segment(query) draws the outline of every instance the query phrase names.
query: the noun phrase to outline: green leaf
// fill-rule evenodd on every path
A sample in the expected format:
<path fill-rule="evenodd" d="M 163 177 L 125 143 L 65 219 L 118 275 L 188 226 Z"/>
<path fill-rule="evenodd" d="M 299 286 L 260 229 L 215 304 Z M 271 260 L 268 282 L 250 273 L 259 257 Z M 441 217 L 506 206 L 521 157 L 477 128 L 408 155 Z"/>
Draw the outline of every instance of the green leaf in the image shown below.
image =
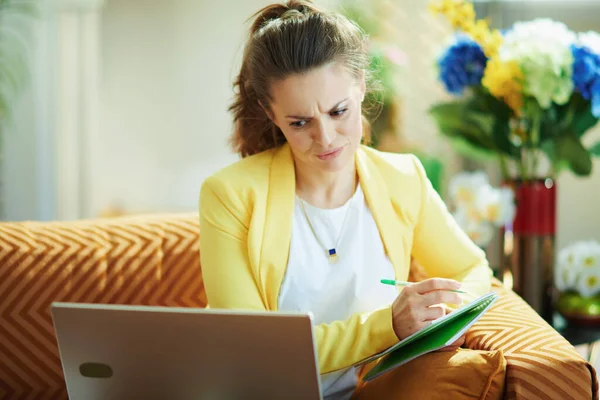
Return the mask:
<path fill-rule="evenodd" d="M 590 147 L 589 150 L 590 154 L 596 157 L 600 157 L 600 141 Z"/>
<path fill-rule="evenodd" d="M 486 150 L 490 150 L 494 149 L 494 145 L 491 139 L 477 122 L 473 118 L 467 119 L 467 103 L 463 101 L 450 102 L 437 104 L 430 108 L 429 112 L 436 122 L 441 133 L 451 138 L 461 138 L 466 141 L 471 145 Z"/>
<path fill-rule="evenodd" d="M 592 163 L 590 153 L 583 145 L 578 137 L 574 134 L 567 134 L 559 137 L 555 140 L 554 147 L 554 151 L 556 155 L 555 159 L 559 162 L 563 160 L 567 162 L 569 167 L 573 173 L 579 176 L 588 176 L 592 170 Z"/>
<path fill-rule="evenodd" d="M 496 152 L 479 147 L 471 144 L 463 138 L 460 137 L 450 138 L 450 143 L 453 149 L 460 155 L 475 161 L 486 162 L 492 161 L 496 161 L 498 156 Z"/>
<path fill-rule="evenodd" d="M 485 114 L 489 121 L 489 133 L 492 137 L 494 143 L 497 150 L 512 158 L 518 158 L 520 154 L 518 149 L 510 140 L 510 120 L 513 112 L 504 101 L 499 100 L 486 91 L 481 88 L 475 88 L 473 91 L 474 95 L 469 104 L 469 108 L 481 114 Z"/>
<path fill-rule="evenodd" d="M 559 121 L 559 126 L 564 129 L 567 129 L 575 133 L 578 137 L 582 137 L 586 132 L 597 124 L 598 120 L 592 113 L 591 101 L 584 99 L 579 93 L 574 92 L 569 102 L 559 115 L 559 117 L 563 117 L 562 125 Z"/>
<path fill-rule="evenodd" d="M 540 148 L 547 156 L 552 165 L 555 174 L 557 175 L 565 169 L 569 168 L 569 164 L 566 160 L 560 159 L 556 151 L 555 140 L 548 140 L 541 143 Z"/>

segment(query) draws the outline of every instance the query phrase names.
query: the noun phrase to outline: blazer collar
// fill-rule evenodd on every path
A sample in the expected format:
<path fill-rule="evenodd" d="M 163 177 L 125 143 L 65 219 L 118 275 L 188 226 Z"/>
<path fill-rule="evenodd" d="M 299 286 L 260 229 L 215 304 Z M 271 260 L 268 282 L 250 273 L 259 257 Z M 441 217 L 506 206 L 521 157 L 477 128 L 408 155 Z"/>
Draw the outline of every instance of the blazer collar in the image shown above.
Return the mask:
<path fill-rule="evenodd" d="M 259 272 L 267 309 L 272 310 L 277 310 L 279 293 L 287 267 L 290 248 L 296 189 L 295 170 L 291 149 L 287 143 L 274 151 L 274 155 L 270 169 L 269 182 Z M 378 227 L 385 249 L 398 277 L 398 272 L 403 264 L 404 252 L 401 232 L 402 228 L 395 214 L 385 182 L 374 162 L 370 158 L 361 145 L 357 150 L 355 158 L 360 183 L 367 203 Z"/>
<path fill-rule="evenodd" d="M 402 239 L 404 229 L 393 207 L 391 198 L 387 188 L 387 184 L 380 171 L 380 169 L 369 155 L 364 146 L 360 146 L 357 151 L 356 156 L 356 165 L 360 183 L 365 195 L 365 199 L 373 216 L 377 226 L 386 252 L 394 268 L 397 279 L 404 278 L 400 276 L 400 271 L 403 271 L 405 253 Z"/>

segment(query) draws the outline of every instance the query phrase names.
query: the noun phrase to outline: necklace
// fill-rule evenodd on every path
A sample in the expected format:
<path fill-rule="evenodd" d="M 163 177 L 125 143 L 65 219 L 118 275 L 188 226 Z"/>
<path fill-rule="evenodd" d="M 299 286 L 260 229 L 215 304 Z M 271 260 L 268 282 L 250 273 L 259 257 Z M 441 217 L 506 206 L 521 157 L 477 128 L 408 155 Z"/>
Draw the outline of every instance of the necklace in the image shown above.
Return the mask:
<path fill-rule="evenodd" d="M 338 237 L 335 243 L 335 247 L 331 248 L 326 247 L 317 234 L 309 218 L 304 206 L 304 201 L 299 197 L 301 207 L 302 211 L 313 234 L 319 243 L 324 249 L 328 258 L 330 264 L 335 264 L 338 260 L 338 247 L 342 236 L 344 231 L 344 228 L 352 207 L 352 202 L 354 198 L 354 194 L 348 206 Z"/>

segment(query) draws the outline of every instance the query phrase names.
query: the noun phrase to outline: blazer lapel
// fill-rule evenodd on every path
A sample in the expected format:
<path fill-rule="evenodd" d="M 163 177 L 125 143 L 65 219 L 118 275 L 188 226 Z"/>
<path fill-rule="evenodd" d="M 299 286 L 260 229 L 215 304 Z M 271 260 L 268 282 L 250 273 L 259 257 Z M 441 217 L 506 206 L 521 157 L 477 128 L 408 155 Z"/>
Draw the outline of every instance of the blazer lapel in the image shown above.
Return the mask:
<path fill-rule="evenodd" d="M 266 307 L 270 310 L 277 310 L 279 292 L 287 267 L 292 231 L 292 227 L 295 202 L 295 170 L 292 154 L 288 144 L 284 145 L 275 151 L 270 169 L 269 182 L 259 269 L 262 287 L 266 297 Z M 360 146 L 356 154 L 356 164 L 360 182 L 368 205 L 378 227 L 387 254 L 394 267 L 397 279 L 405 279 L 408 275 L 408 267 L 405 263 L 405 255 L 403 239 L 403 226 L 396 215 L 384 180 L 375 164 Z"/>
<path fill-rule="evenodd" d="M 398 218 L 393 208 L 391 199 L 386 186 L 386 183 L 375 164 L 360 146 L 357 151 L 356 160 L 357 170 L 359 178 L 365 197 L 380 233 L 386 252 L 394 268 L 396 275 L 396 279 L 405 279 L 408 273 L 408 269 L 404 262 L 405 255 L 403 237 L 403 227 Z"/>
<path fill-rule="evenodd" d="M 270 169 L 269 181 L 262 246 L 259 269 L 263 291 L 266 295 L 267 310 L 278 310 L 278 295 L 287 267 L 291 239 L 293 218 L 295 202 L 295 170 L 291 150 L 287 143 L 275 151 Z"/>

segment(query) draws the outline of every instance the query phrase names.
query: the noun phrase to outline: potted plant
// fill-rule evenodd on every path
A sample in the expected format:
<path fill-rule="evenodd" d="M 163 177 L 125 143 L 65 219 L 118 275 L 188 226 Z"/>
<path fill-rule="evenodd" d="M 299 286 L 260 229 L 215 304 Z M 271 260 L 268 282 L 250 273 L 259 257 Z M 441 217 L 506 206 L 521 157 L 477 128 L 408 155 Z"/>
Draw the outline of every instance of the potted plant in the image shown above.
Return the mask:
<path fill-rule="evenodd" d="M 514 220 L 506 228 L 511 235 L 513 250 L 511 260 L 514 289 L 546 318 L 551 318 L 551 297 L 556 211 L 556 177 L 566 169 L 579 176 L 589 176 L 592 171 L 592 157 L 600 155 L 600 142 L 586 147 L 581 140 L 600 118 L 600 35 L 594 32 L 576 34 L 561 22 L 546 19 L 518 22 L 503 32 L 491 29 L 486 20 L 477 19 L 471 2 L 460 0 L 443 0 L 431 2 L 431 11 L 445 17 L 456 32 L 437 62 L 440 80 L 453 99 L 433 105 L 430 114 L 443 134 L 466 156 L 491 158 L 497 162 L 504 184 L 515 190 L 516 212 Z"/>
<path fill-rule="evenodd" d="M 556 306 L 557 310 L 569 321 L 587 325 L 600 325 L 600 243 L 592 240 L 574 242 L 560 250 L 556 267 L 555 284 L 560 293 Z"/>

